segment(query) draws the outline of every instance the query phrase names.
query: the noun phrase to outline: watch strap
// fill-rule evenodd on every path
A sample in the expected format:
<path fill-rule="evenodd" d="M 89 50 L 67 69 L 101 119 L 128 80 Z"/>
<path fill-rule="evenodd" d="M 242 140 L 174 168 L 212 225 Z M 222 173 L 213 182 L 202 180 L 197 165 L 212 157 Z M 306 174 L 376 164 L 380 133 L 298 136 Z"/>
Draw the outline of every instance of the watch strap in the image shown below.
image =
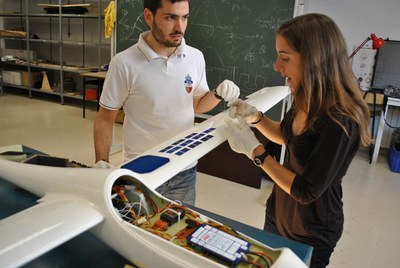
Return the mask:
<path fill-rule="evenodd" d="M 265 152 L 262 154 L 258 156 L 255 156 L 253 160 L 254 164 L 258 166 L 262 166 L 263 162 L 264 164 L 265 159 L 269 154 L 270 156 L 270 151 L 265 148 Z"/>

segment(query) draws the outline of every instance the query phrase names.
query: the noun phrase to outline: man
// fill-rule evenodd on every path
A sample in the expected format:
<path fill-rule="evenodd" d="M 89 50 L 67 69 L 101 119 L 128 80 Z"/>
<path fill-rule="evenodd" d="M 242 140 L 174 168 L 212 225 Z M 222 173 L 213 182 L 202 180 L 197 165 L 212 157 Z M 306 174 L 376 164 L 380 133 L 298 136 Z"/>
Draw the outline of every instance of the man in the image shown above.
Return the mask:
<path fill-rule="evenodd" d="M 204 113 L 214 108 L 222 99 L 229 101 L 238 97 L 240 93 L 239 89 L 233 82 L 225 80 L 216 88 L 215 93 L 209 90 L 206 78 L 204 57 L 200 51 L 185 44 L 183 36 L 186 29 L 189 15 L 189 0 L 144 0 L 144 18 L 151 30 L 140 35 L 138 43 L 115 56 L 111 62 L 100 100 L 100 108 L 94 124 L 94 132 L 96 159 L 96 167 L 109 161 L 109 156 L 112 139 L 112 129 L 115 117 L 122 105 L 125 115 L 123 127 L 124 139 L 124 157 L 126 161 L 185 130 L 194 125 L 194 113 Z M 196 163 L 194 163 L 155 190 L 172 200 L 179 200 L 188 204 L 195 204 Z"/>

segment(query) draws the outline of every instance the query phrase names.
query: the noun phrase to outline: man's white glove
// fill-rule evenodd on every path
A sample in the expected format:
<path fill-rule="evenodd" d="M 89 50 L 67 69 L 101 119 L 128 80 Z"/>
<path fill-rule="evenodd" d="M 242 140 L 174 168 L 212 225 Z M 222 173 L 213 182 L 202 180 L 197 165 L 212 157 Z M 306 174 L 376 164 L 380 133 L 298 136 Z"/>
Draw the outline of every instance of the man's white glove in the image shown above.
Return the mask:
<path fill-rule="evenodd" d="M 240 90 L 238 86 L 231 81 L 229 80 L 224 80 L 223 82 L 219 84 L 215 91 L 216 94 L 227 102 L 238 98 L 240 94 Z"/>
<path fill-rule="evenodd" d="M 99 161 L 95 163 L 92 167 L 93 168 L 95 168 L 110 169 L 115 167 L 111 164 L 103 160 L 99 160 Z"/>
<path fill-rule="evenodd" d="M 226 118 L 225 123 L 226 126 L 223 129 L 224 134 L 227 138 L 229 144 L 232 150 L 238 153 L 245 154 L 248 158 L 253 159 L 253 153 L 254 149 L 262 144 L 259 142 L 254 133 L 250 128 L 245 121 L 243 117 L 238 117 L 237 123 L 230 119 Z"/>
<path fill-rule="evenodd" d="M 258 109 L 244 101 L 240 99 L 236 99 L 236 100 L 231 101 L 228 103 L 229 111 L 229 115 L 231 118 L 242 117 L 246 120 L 247 123 L 250 123 L 255 122 L 260 119 L 262 115 Z"/>

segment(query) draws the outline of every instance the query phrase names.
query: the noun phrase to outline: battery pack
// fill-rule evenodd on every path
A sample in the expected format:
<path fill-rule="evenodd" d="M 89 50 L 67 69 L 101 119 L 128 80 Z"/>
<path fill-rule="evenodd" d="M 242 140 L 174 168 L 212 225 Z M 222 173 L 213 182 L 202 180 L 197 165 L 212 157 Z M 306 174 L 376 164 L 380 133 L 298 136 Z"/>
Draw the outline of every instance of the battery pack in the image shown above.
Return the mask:
<path fill-rule="evenodd" d="M 199 246 L 202 250 L 233 264 L 238 264 L 242 257 L 241 253 L 243 252 L 247 253 L 251 245 L 250 243 L 227 233 L 205 224 L 203 224 L 196 229 L 187 239 L 188 243 L 193 246 Z"/>

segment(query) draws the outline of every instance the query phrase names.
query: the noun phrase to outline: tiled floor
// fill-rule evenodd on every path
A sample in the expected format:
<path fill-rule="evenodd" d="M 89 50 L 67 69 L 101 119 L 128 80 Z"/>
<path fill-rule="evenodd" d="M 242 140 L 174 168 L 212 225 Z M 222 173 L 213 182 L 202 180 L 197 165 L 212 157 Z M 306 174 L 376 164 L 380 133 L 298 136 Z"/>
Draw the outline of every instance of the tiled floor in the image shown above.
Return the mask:
<path fill-rule="evenodd" d="M 342 237 L 331 259 L 331 267 L 399 267 L 398 258 L 400 243 L 400 174 L 390 172 L 386 158 L 386 150 L 382 150 L 377 163 L 370 166 L 367 160 L 367 154 L 365 150 L 360 150 L 352 163 L 343 183 L 345 211 L 345 229 Z M 94 106 L 86 110 L 86 119 L 82 118 L 82 107 L 69 104 L 62 105 L 57 101 L 43 100 L 36 98 L 30 99 L 26 96 L 6 94 L 0 96 L 0 146 L 15 144 L 23 144 L 52 155 L 66 158 L 90 165 L 94 163 L 93 135 L 92 131 L 95 114 Z M 198 178 L 196 206 L 259 228 L 263 226 L 265 200 L 270 193 L 272 184 L 266 181 L 262 185 L 261 189 L 254 189 L 204 174 L 199 173 Z M 114 130 L 115 146 L 121 143 L 121 124 L 116 124 Z M 118 165 L 121 161 L 121 153 L 117 153 L 112 156 L 111 160 L 114 165 Z"/>

